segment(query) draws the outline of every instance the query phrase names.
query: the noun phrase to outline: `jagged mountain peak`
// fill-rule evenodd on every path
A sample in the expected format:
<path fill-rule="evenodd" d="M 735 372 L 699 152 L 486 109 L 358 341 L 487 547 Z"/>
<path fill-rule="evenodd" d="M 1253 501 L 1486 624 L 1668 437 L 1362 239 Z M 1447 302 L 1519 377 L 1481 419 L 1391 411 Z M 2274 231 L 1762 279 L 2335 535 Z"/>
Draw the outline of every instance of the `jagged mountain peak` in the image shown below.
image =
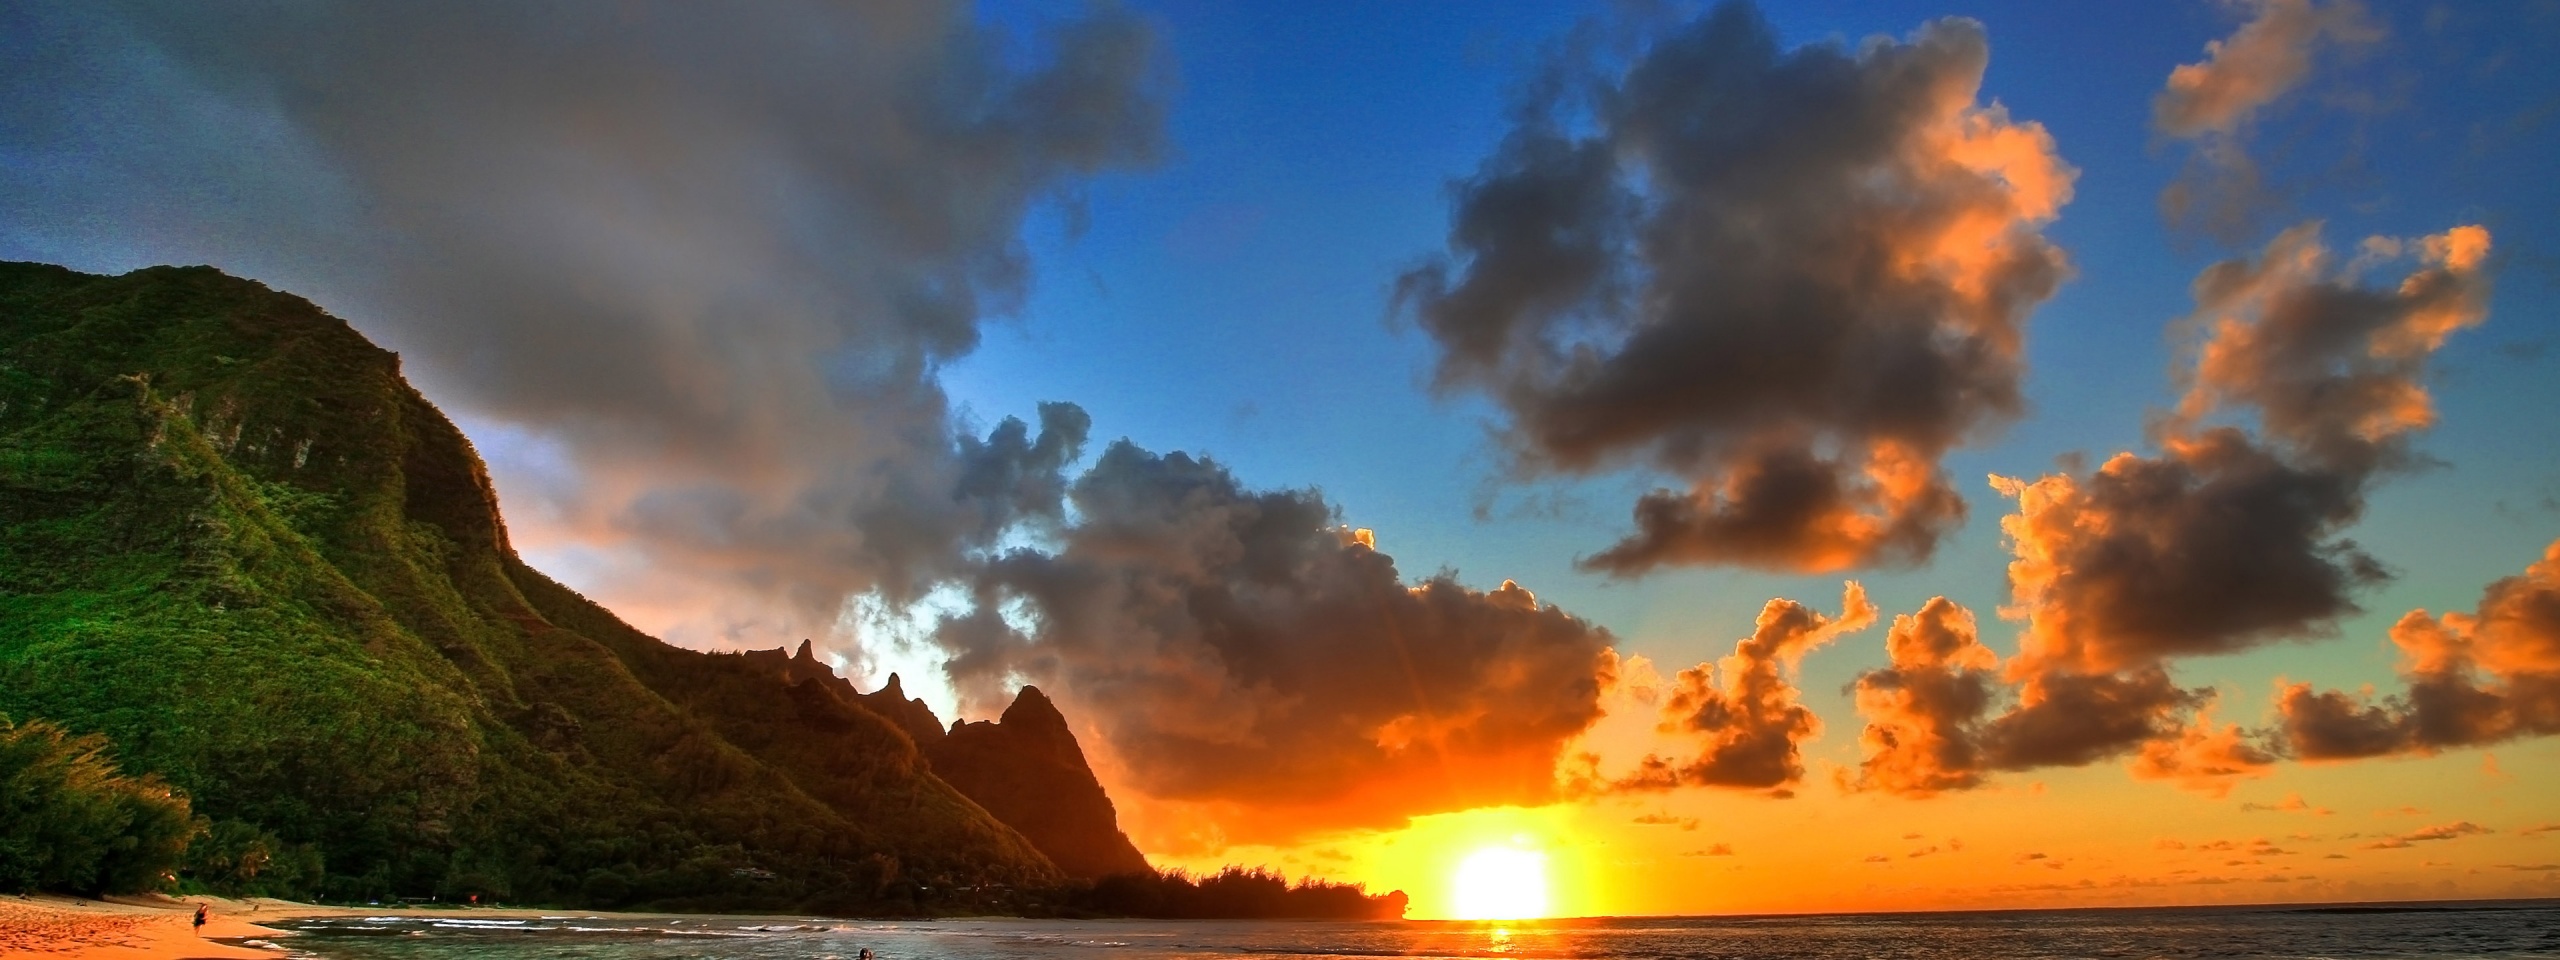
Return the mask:
<path fill-rule="evenodd" d="M 997 721 L 955 722 L 949 733 L 924 749 L 937 774 L 1030 838 L 1060 868 L 1075 876 L 1096 877 L 1147 870 L 1145 858 L 1118 828 L 1116 809 L 1094 774 L 1066 718 L 1044 693 L 1026 684 Z"/>

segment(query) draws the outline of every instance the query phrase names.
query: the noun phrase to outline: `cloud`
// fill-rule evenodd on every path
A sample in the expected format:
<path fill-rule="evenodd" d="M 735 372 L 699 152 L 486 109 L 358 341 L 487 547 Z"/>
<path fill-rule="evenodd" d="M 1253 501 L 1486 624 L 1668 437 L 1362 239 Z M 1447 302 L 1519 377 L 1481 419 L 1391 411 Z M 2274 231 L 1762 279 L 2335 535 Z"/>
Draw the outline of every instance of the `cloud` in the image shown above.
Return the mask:
<path fill-rule="evenodd" d="M 2308 813 L 2319 816 L 2331 816 L 2335 812 L 2328 808 L 2315 806 L 2305 801 L 2299 793 L 2288 793 L 2280 802 L 2273 804 L 2265 804 L 2253 802 L 2245 802 L 2239 805 L 2241 812 L 2291 812 Z M 2297 834 L 2294 838 L 2307 840 L 2317 838 Z"/>
<path fill-rule="evenodd" d="M 1060 693 L 1100 737 L 1090 745 L 1110 755 L 1129 799 L 1206 810 L 1227 842 L 1280 841 L 1320 829 L 1395 825 L 1410 816 L 1501 804 L 1537 804 L 1555 799 L 1559 750 L 1599 716 L 1599 695 L 1618 665 L 1608 633 L 1506 582 L 1492 591 L 1471 590 L 1446 571 L 1410 585 L 1368 533 L 1343 528 L 1333 506 L 1314 490 L 1252 491 L 1212 460 L 1150 452 L 1121 440 L 1066 492 L 1077 521 L 1059 531 L 1055 551 L 1016 549 L 990 562 L 973 586 L 972 603 L 942 620 L 937 631 L 952 682 L 971 703 L 999 703 L 1021 679 Z"/>
<path fill-rule="evenodd" d="M 2387 838 L 2362 846 L 2366 849 L 2406 849 L 2417 843 L 2452 840 L 2467 836 L 2487 834 L 2495 831 L 2468 821 L 2461 821 L 2453 823 L 2428 827 L 2411 833 Z"/>
<path fill-rule="evenodd" d="M 1735 852 L 1730 845 L 1719 843 L 1708 848 L 1685 851 L 1681 855 L 1685 857 L 1715 857 L 1734 856 Z"/>
<path fill-rule="evenodd" d="M 1633 773 L 1613 785 L 1617 789 L 1666 789 L 1682 786 L 1757 788 L 1785 787 L 1800 781 L 1804 772 L 1799 745 L 1819 732 L 1820 723 L 1789 678 L 1798 671 L 1803 656 L 1841 636 L 1871 627 L 1877 612 L 1858 582 L 1845 583 L 1840 616 L 1827 617 L 1793 600 L 1773 599 L 1764 606 L 1752 635 L 1737 643 L 1734 655 L 1680 671 L 1661 711 L 1661 731 L 1695 740 L 1697 753 L 1683 758 L 1648 754 Z"/>
<path fill-rule="evenodd" d="M 2379 564 L 2342 537 L 2379 479 L 2420 462 L 2410 438 L 2434 422 L 2424 363 L 2450 334 L 2485 319 L 2487 231 L 2468 226 L 2412 241 L 2370 238 L 2350 263 L 2336 263 L 2311 224 L 2280 235 L 2259 257 L 2215 264 L 2197 280 L 2195 366 L 2179 404 L 2152 424 L 2158 454 L 2118 453 L 2093 473 L 1993 480 L 2019 506 L 2001 522 L 2015 557 L 2008 570 L 2013 602 L 2001 612 L 2027 621 L 2018 653 L 2004 663 L 1979 641 L 1971 613 L 1942 597 L 1897 620 L 1887 640 L 1889 667 L 1862 674 L 1852 686 L 1866 726 L 1862 766 L 1843 786 L 1916 796 L 1979 787 L 1993 771 L 2084 765 L 2134 753 L 2133 773 L 2220 797 L 2237 781 L 2266 774 L 2282 752 L 2270 734 L 2212 720 L 2213 690 L 2181 688 L 2169 672 L 2174 660 L 2328 635 L 2335 617 L 2355 610 L 2352 591 L 2386 577 Z M 2305 729 L 2382 730 L 2376 751 L 2397 743 L 2393 715 L 2331 694 L 2305 701 Z M 2394 285 L 2369 286 L 2363 274 L 2402 258 L 2416 266 Z M 2511 641 L 2498 649 L 2537 650 L 2532 642 Z M 2496 655 L 2539 662 L 2537 652 Z M 2254 431 L 2232 419 L 2254 413 Z"/>
<path fill-rule="evenodd" d="M 1993 769 L 2018 770 L 2058 766 L 2082 766 L 2117 756 L 2146 742 L 2179 735 L 2183 713 L 2201 704 L 2200 695 L 2177 687 L 2163 668 L 2154 668 L 2106 674 L 2057 674 L 2036 676 L 2020 688 L 2015 705 L 1985 725 L 1985 760 Z"/>
<path fill-rule="evenodd" d="M 1011 309 L 1031 280 L 1020 228 L 1029 212 L 1096 173 L 1145 165 L 1160 151 L 1162 71 L 1146 24 L 1107 8 L 1069 17 L 1029 38 L 1007 37 L 955 0 L 885 0 L 875 3 L 782 2 L 718 11 L 673 1 L 553 10 L 506 3 L 200 6 L 103 2 L 38 9 L 18 23 L 44 53 L 0 68 L 11 96 L 0 124 L 13 171 L 0 196 L 14 249 L 101 258 L 107 268 L 166 261 L 212 263 L 319 297 L 404 356 L 410 375 L 471 427 L 504 487 L 518 542 L 562 558 L 581 586 L 644 626 L 689 643 L 757 646 L 833 632 L 852 594 L 908 598 L 961 571 L 1016 524 L 1047 519 L 1086 422 L 1073 408 L 1043 409 L 1036 431 L 1010 421 L 973 429 L 943 395 L 936 370 L 975 348 L 982 318 Z"/>
<path fill-rule="evenodd" d="M 2313 0 L 2254 0 L 2255 16 L 2226 39 L 2208 42 L 2206 61 L 2175 67 L 2154 103 L 2154 128 L 2169 136 L 2184 137 L 2233 133 L 2267 105 L 2299 85 L 2311 69 L 2313 55 L 2319 42 L 2364 43 L 2379 40 L 2379 28 L 2370 24 L 2360 4 L 2350 0 L 2336 0 L 2323 6 Z"/>
<path fill-rule="evenodd" d="M 1684 485 L 1645 494 L 1635 506 L 1636 531 L 1580 564 L 1616 576 L 1636 576 L 1666 564 L 1735 565 L 1804 572 L 1923 563 L 1966 510 L 1940 466 L 1943 455 L 2020 415 L 2023 325 L 2068 273 L 2065 255 L 2041 233 L 2070 197 L 2074 177 L 2043 128 L 1978 99 L 1989 48 L 1980 24 L 1955 18 L 1928 23 L 1906 38 L 1783 49 L 1754 8 L 1731 2 L 1651 40 L 1631 62 L 1567 64 L 1519 108 L 1516 125 L 1473 177 L 1457 183 L 1448 254 L 1402 276 L 1396 303 L 1440 349 L 1433 382 L 1441 392 L 1482 392 L 1504 411 L 1497 433 L 1522 476 L 1653 468 Z"/>
<path fill-rule="evenodd" d="M 1677 817 L 1665 814 L 1646 814 L 1634 818 L 1631 822 L 1642 825 L 1676 826 L 1684 831 L 1695 831 L 1701 822 L 1695 817 Z"/>
<path fill-rule="evenodd" d="M 1988 724 L 1988 761 L 1996 768 L 2081 764 L 2142 750 L 2136 771 L 2204 787 L 2261 770 L 2273 756 L 2234 728 L 2211 730 L 2191 716 L 2210 702 L 2210 692 L 2179 689 L 2166 672 L 2174 658 L 2228 653 L 2330 634 L 2334 618 L 2357 610 L 2351 594 L 2387 577 L 2380 564 L 2343 537 L 2378 479 L 2417 463 L 2410 439 L 2434 421 L 2424 362 L 2448 335 L 2485 319 L 2487 231 L 2470 225 L 2411 242 L 2368 239 L 2355 261 L 2337 264 L 2312 224 L 2286 231 L 2257 258 L 2217 263 L 2196 281 L 2196 366 L 2180 404 L 2154 424 L 2155 456 L 2119 453 L 2090 475 L 2053 474 L 2031 482 L 1995 476 L 1994 485 L 2017 500 L 2017 511 L 2001 521 L 2012 546 L 2010 615 L 2026 619 L 2019 652 L 2003 669 L 2020 687 L 2019 706 Z M 2368 286 L 2361 275 L 2396 258 L 2416 263 L 2396 285 Z M 2256 431 L 2226 421 L 2254 412 Z"/>
<path fill-rule="evenodd" d="M 1858 713 L 1868 721 L 1861 737 L 1865 755 L 1850 788 L 1921 795 L 1979 785 L 1985 765 L 1981 756 L 1979 722 L 2003 691 L 1997 672 L 1997 656 L 1979 641 L 1971 612 L 1944 597 L 1933 597 L 1914 615 L 1896 615 L 1886 641 L 1890 666 L 1860 674 L 1854 684 Z"/>
<path fill-rule="evenodd" d="M 2524 573 L 2489 584 L 2475 612 L 2430 616 L 2424 609 L 2408 612 L 2391 628 L 2390 637 L 2401 652 L 2400 669 L 2406 689 L 2380 701 L 2298 683 L 2281 688 L 2279 698 L 2286 744 L 2295 755 L 2311 760 L 2341 760 L 2498 743 L 2523 737 L 2560 734 L 2560 541 L 2555 541 Z"/>
<path fill-rule="evenodd" d="M 2351 48 L 2379 42 L 2385 35 L 2355 0 L 2256 0 L 2243 4 L 2255 14 L 2229 37 L 2207 43 L 2206 60 L 2174 67 L 2153 104 L 2153 128 L 2161 135 L 2193 144 L 2182 174 L 2161 195 L 2162 212 L 2173 225 L 2206 230 L 2226 239 L 2236 239 L 2274 208 L 2257 165 L 2247 151 L 2247 130 L 2260 112 L 2306 80 L 2322 47 Z"/>
<path fill-rule="evenodd" d="M 2130 770 L 2138 778 L 2174 781 L 2184 788 L 2215 797 L 2226 796 L 2238 780 L 2266 776 L 2278 759 L 2277 754 L 2253 741 L 2258 737 L 2234 724 L 2215 725 L 2210 703 L 2198 708 L 2194 717 L 2182 723 L 2175 736 L 2160 736 L 2143 742 Z"/>

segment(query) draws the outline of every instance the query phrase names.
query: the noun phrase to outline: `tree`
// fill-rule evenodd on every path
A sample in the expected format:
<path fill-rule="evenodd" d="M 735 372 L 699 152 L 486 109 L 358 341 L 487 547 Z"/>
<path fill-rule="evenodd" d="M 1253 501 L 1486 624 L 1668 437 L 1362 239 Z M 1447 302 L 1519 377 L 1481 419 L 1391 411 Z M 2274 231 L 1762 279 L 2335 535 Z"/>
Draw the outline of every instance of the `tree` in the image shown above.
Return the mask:
<path fill-rule="evenodd" d="M 201 827 L 192 816 L 188 800 L 154 776 L 126 777 L 108 759 L 109 742 L 99 734 L 75 735 L 41 719 L 14 726 L 0 716 L 0 891 L 51 889 L 94 895 L 155 890 L 171 885 L 189 842 Z"/>

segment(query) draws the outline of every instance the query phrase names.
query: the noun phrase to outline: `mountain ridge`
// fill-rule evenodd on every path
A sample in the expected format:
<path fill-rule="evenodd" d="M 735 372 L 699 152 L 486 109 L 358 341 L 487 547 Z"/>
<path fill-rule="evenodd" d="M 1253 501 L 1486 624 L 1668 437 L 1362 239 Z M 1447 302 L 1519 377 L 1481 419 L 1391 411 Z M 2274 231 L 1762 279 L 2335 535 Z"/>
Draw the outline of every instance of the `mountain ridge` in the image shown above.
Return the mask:
<path fill-rule="evenodd" d="M 1150 871 L 1150 865 L 1117 824 L 1116 810 L 1063 715 L 1038 687 L 1025 685 L 997 721 L 954 722 L 947 731 L 922 699 L 905 697 L 898 675 L 892 672 L 880 690 L 865 695 L 814 656 L 811 642 L 805 641 L 787 656 L 781 648 L 741 654 L 750 661 L 779 673 L 790 683 L 830 691 L 898 726 L 917 745 L 936 775 L 1021 834 L 1069 876 L 1087 880 Z"/>
<path fill-rule="evenodd" d="M 477 894 L 523 901 L 706 908 L 821 904 L 841 911 L 930 910 L 971 887 L 1030 905 L 1067 878 L 1033 843 L 938 776 L 907 730 L 852 698 L 768 675 L 741 657 L 669 647 L 523 563 L 509 543 L 494 489 L 470 441 L 401 377 L 398 358 L 307 301 L 204 267 L 155 267 L 107 278 L 46 265 L 0 263 L 0 656 L 0 712 L 109 735 L 127 768 L 159 774 L 188 794 L 211 825 L 196 875 L 231 889 L 344 899 Z"/>

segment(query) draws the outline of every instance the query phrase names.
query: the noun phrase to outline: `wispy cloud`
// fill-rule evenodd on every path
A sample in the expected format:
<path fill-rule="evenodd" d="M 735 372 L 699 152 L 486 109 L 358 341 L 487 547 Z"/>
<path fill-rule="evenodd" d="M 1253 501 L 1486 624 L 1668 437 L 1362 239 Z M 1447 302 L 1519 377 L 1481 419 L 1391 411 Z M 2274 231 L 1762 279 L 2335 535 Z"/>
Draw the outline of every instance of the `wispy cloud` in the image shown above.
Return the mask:
<path fill-rule="evenodd" d="M 2273 804 L 2265 804 L 2253 802 L 2243 802 L 2238 808 L 2243 812 L 2273 812 L 2306 813 L 2318 816 L 2332 816 L 2335 811 L 2328 808 L 2314 806 L 2303 799 L 2299 793 L 2289 793 L 2280 802 Z"/>
<path fill-rule="evenodd" d="M 2453 840 L 2468 836 L 2488 834 L 2496 831 L 2468 821 L 2460 821 L 2454 823 L 2432 826 L 2406 834 L 2390 837 L 2363 845 L 2365 849 L 2406 849 L 2418 843 Z"/>
<path fill-rule="evenodd" d="M 2229 37 L 2209 42 L 2204 60 L 2175 67 L 2153 103 L 2153 128 L 2161 135 L 2190 143 L 2193 148 L 2182 175 L 2164 191 L 2159 201 L 2164 214 L 2173 225 L 2202 229 L 2227 240 L 2237 240 L 2276 206 L 2247 147 L 2249 125 L 2263 110 L 2299 86 L 2309 76 L 2322 49 L 2353 48 L 2377 42 L 2385 35 L 2355 0 L 2245 0 L 2239 5 L 2255 14 Z"/>

